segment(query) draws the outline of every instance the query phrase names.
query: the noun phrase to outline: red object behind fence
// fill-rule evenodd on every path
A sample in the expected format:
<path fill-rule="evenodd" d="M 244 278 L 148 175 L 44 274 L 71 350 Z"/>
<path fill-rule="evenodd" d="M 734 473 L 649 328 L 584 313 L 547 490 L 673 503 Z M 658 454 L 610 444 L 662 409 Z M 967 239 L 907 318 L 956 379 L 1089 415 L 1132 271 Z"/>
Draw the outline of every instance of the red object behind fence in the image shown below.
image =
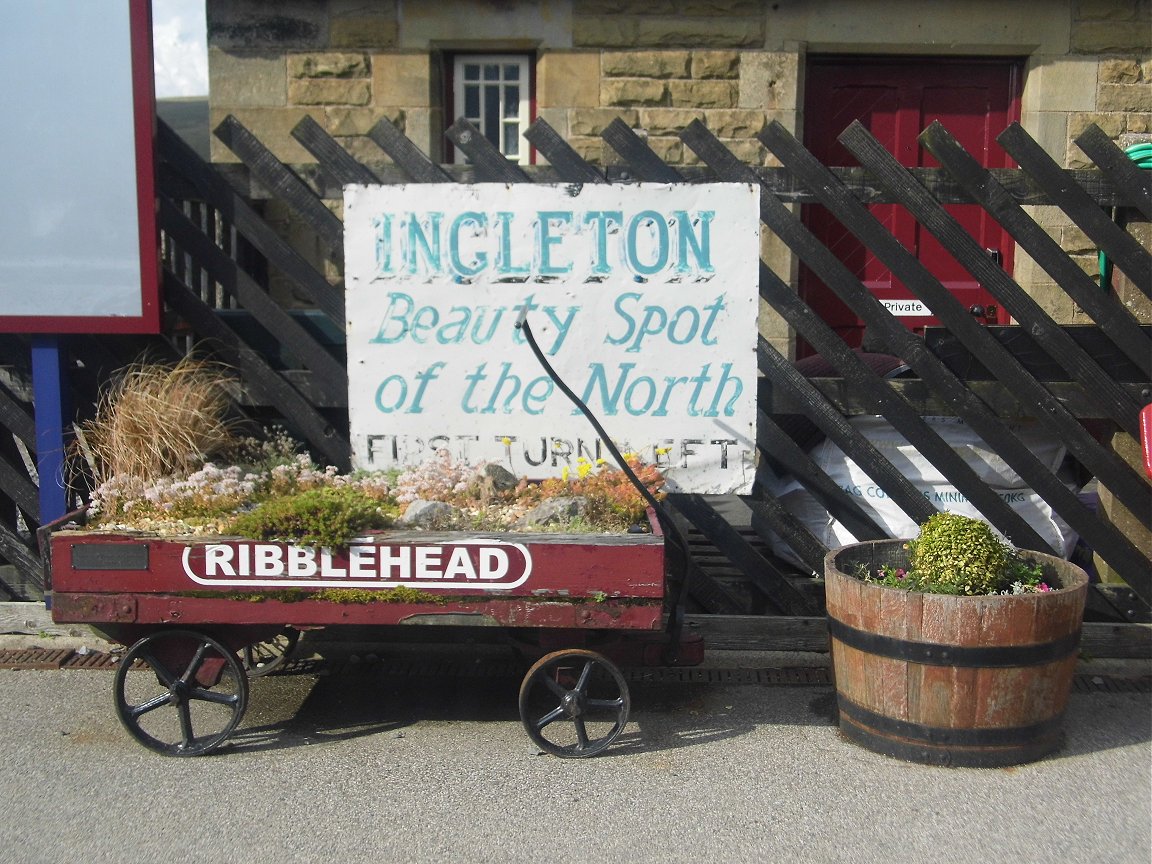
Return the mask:
<path fill-rule="evenodd" d="M 1152 404 L 1148 404 L 1142 409 L 1140 417 L 1140 434 L 1143 453 L 1143 458 L 1145 470 L 1149 477 L 1152 477 Z"/>

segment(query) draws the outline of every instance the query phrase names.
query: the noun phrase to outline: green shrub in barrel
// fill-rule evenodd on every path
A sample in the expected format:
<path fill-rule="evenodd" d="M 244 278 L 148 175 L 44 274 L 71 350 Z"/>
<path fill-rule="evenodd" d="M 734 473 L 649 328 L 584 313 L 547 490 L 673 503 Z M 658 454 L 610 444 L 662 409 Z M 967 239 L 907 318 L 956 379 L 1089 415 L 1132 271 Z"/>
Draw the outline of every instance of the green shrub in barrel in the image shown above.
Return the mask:
<path fill-rule="evenodd" d="M 841 733 L 849 740 L 885 755 L 928 764 L 990 767 L 1032 762 L 1058 749 L 1062 740 L 1062 720 L 1076 664 L 1088 579 L 1083 569 L 1050 554 L 1013 549 L 981 520 L 943 512 L 925 522 L 918 537 L 853 544 L 830 551 L 825 562 L 827 612 Z"/>
<path fill-rule="evenodd" d="M 885 571 L 877 575 L 878 580 L 887 585 L 932 593 L 960 595 L 994 594 L 1014 590 L 1044 590 L 1042 569 L 1022 558 L 1015 548 L 1003 541 L 985 521 L 943 511 L 934 515 L 921 526 L 919 537 L 907 542 L 909 568 L 901 573 Z"/>

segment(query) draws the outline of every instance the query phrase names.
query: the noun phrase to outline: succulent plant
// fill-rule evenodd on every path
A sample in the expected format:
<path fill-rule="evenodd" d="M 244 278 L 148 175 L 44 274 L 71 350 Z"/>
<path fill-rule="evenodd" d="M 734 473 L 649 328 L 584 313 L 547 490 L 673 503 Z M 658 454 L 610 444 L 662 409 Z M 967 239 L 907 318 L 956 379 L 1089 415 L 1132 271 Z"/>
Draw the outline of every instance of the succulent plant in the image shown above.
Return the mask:
<path fill-rule="evenodd" d="M 284 497 L 266 500 L 250 511 L 241 514 L 233 520 L 230 530 L 243 536 L 264 540 L 290 540 L 307 545 L 335 547 L 345 546 L 355 537 L 371 529 L 389 527 L 393 516 L 386 512 L 386 507 L 359 488 L 348 486 L 335 486 L 308 490 Z"/>

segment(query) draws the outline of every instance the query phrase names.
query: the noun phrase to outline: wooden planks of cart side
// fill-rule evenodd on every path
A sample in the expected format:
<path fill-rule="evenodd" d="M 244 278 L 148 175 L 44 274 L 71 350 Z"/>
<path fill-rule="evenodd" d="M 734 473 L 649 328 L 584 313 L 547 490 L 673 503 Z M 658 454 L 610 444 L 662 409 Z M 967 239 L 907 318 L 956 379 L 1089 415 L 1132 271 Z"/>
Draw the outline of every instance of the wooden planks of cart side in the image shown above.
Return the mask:
<path fill-rule="evenodd" d="M 346 548 L 330 549 L 228 537 L 165 537 L 103 531 L 61 530 L 50 539 L 52 610 L 55 623 L 86 623 L 103 630 L 172 624 L 184 626 L 289 625 L 293 626 L 432 624 L 542 628 L 653 630 L 661 627 L 665 586 L 664 537 L 654 533 L 618 535 L 432 532 L 384 532 L 357 539 Z"/>

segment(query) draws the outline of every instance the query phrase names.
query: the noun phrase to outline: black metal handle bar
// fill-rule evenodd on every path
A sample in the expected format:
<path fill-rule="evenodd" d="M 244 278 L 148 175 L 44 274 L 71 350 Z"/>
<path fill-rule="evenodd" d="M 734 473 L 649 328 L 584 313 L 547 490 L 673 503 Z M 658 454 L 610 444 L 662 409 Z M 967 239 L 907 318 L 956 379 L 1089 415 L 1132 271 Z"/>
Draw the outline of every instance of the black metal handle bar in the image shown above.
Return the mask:
<path fill-rule="evenodd" d="M 589 408 L 561 378 L 548 361 L 536 341 L 527 318 L 528 304 L 524 304 L 515 322 L 515 327 L 522 332 L 535 357 L 548 376 L 591 423 L 603 443 L 632 484 L 653 510 L 666 536 L 674 540 L 680 549 L 685 565 L 681 578 L 674 588 L 667 631 L 672 638 L 671 651 L 676 651 L 683 622 L 688 576 L 695 565 L 690 555 L 687 538 L 665 508 L 639 478 L 628 464 L 602 425 Z"/>

